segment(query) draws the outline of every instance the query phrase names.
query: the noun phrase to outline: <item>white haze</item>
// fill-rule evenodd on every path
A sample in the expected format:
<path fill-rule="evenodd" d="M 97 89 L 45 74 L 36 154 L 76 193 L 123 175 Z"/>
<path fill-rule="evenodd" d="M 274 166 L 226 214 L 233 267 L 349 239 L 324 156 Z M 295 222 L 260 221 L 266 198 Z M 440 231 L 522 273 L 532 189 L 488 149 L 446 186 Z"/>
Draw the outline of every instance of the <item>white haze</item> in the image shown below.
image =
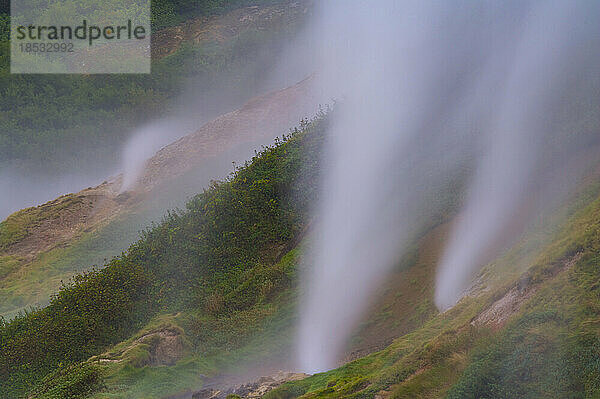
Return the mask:
<path fill-rule="evenodd" d="M 63 174 L 59 176 L 39 176 L 30 174 L 15 167 L 5 167 L 0 170 L 0 221 L 3 220 L 12 213 L 27 207 L 38 205 L 56 198 L 62 195 L 83 189 L 87 187 L 91 184 L 100 182 L 107 177 L 105 172 L 91 173 L 92 172 Z"/>
<path fill-rule="evenodd" d="M 600 15 L 598 7 L 582 2 L 547 1 L 529 3 L 523 10 L 522 25 L 516 27 L 520 33 L 515 43 L 508 43 L 512 56 L 501 88 L 493 102 L 496 106 L 492 117 L 484 132 L 488 137 L 488 146 L 479 164 L 468 198 L 441 262 L 437 278 L 435 301 L 440 310 L 454 305 L 469 284 L 473 276 L 503 242 L 518 234 L 543 203 L 533 207 L 529 204 L 544 173 L 556 163 L 566 165 L 568 153 L 561 148 L 550 163 L 542 159 L 544 145 L 558 133 L 565 135 L 577 133 L 556 129 L 574 129 L 570 115 L 555 121 L 555 114 L 566 107 L 565 100 L 578 100 L 568 92 L 581 89 L 572 85 L 598 62 L 598 28 L 587 24 L 591 22 L 586 15 Z M 542 181 L 549 186 L 560 180 L 555 177 Z M 574 136 L 566 145 L 576 140 Z"/>
<path fill-rule="evenodd" d="M 375 3 L 363 1 L 330 1 L 319 4 L 316 19 L 306 40 L 317 46 L 316 67 L 323 90 L 340 101 L 331 117 L 320 202 L 316 208 L 313 250 L 305 259 L 304 288 L 297 349 L 301 369 L 310 372 L 326 370 L 338 363 L 354 330 L 386 276 L 418 233 L 429 225 L 446 205 L 443 199 L 462 181 L 470 182 L 467 199 L 442 262 L 436 288 L 436 304 L 442 309 L 454 303 L 488 255 L 509 241 L 507 234 L 517 235 L 539 209 L 564 193 L 568 184 L 557 187 L 554 182 L 574 182 L 587 163 L 570 162 L 577 152 L 598 141 L 597 124 L 580 123 L 579 112 L 592 109 L 598 98 L 598 25 L 590 15 L 598 15 L 598 5 L 581 2 L 546 1 L 540 2 L 441 2 L 388 0 Z M 567 162 L 571 165 L 567 174 L 559 165 Z M 564 111 L 575 103 L 573 115 Z"/>
<path fill-rule="evenodd" d="M 134 189 L 140 178 L 148 160 L 160 149 L 166 145 L 183 136 L 192 132 L 194 124 L 190 122 L 186 122 L 184 118 L 170 118 L 153 122 L 139 128 L 133 133 L 124 148 L 122 155 L 122 164 L 121 169 L 123 172 L 122 183 L 120 189 L 121 193 L 127 191 Z"/>

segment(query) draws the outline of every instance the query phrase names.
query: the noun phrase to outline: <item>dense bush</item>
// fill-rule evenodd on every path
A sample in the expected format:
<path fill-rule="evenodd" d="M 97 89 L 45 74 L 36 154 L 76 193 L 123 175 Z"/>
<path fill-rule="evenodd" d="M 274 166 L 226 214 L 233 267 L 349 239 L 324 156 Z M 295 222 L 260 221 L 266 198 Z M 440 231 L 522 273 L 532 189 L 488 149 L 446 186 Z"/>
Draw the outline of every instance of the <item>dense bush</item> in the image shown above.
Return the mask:
<path fill-rule="evenodd" d="M 56 369 L 83 360 L 128 337 L 161 309 L 198 307 L 214 313 L 246 309 L 290 283 L 285 271 L 271 267 L 285 243 L 298 234 L 305 220 L 307 202 L 315 195 L 322 134 L 326 117 L 321 115 L 314 122 L 302 122 L 301 128 L 261 151 L 223 182 L 216 182 L 189 202 L 185 210 L 169 213 L 162 222 L 142 234 L 142 238 L 131 246 L 127 252 L 109 262 L 105 268 L 78 276 L 51 299 L 49 307 L 23 313 L 10 322 L 0 321 L 0 398 L 13 398 L 23 396 L 43 377 Z M 214 298 L 221 298 L 212 310 L 209 305 Z"/>
<path fill-rule="evenodd" d="M 82 399 L 87 397 L 92 393 L 98 391 L 104 387 L 100 374 L 98 370 L 88 365 L 75 365 L 77 366 L 61 367 L 43 380 L 39 387 L 34 390 L 34 397 L 37 399 Z"/>
<path fill-rule="evenodd" d="M 153 30 L 176 24 L 186 19 L 197 16 L 208 16 L 221 14 L 236 8 L 255 5 L 280 3 L 286 0 L 204 0 L 195 2 L 187 0 L 152 0 L 152 10 Z"/>
<path fill-rule="evenodd" d="M 0 13 L 0 41 L 6 41 L 9 39 L 10 31 L 10 18 L 8 14 Z"/>
<path fill-rule="evenodd" d="M 140 265 L 130 264 L 124 259 L 115 259 L 108 267 L 100 271 L 95 271 L 76 277 L 73 283 L 63 288 L 51 301 L 50 305 L 46 308 L 23 313 L 10 322 L 0 323 L 0 391 L 7 397 L 14 397 L 31 388 L 31 384 L 40 377 L 54 370 L 61 365 L 84 359 L 113 343 L 125 338 L 140 325 L 155 308 L 148 291 L 152 281 L 149 275 Z"/>

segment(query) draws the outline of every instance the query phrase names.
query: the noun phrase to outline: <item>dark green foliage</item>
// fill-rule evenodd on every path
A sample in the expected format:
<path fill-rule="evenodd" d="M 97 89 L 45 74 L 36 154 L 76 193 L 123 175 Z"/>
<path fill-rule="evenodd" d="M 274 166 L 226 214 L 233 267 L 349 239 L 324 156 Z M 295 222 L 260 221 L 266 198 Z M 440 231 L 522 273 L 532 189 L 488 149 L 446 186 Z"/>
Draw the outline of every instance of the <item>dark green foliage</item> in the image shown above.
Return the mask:
<path fill-rule="evenodd" d="M 57 295 L 52 298 L 49 306 L 40 310 L 33 310 L 20 315 L 10 322 L 0 325 L 0 391 L 7 397 L 17 397 L 23 392 L 31 388 L 33 382 L 62 365 L 85 359 L 113 343 L 125 338 L 139 327 L 155 307 L 149 295 L 149 289 L 152 280 L 140 265 L 130 263 L 123 259 L 115 259 L 109 266 L 100 271 L 93 271 L 76 277 L 70 285 L 64 287 Z"/>
<path fill-rule="evenodd" d="M 268 399 L 291 399 L 296 398 L 305 394 L 307 389 L 298 383 L 294 384 L 287 383 L 281 386 L 281 387 L 274 391 L 269 392 L 265 397 Z"/>
<path fill-rule="evenodd" d="M 78 276 L 51 299 L 49 307 L 24 313 L 9 322 L 0 321 L 0 398 L 22 397 L 44 376 L 58 368 L 81 361 L 128 337 L 160 310 L 193 308 L 198 307 L 209 314 L 225 313 L 247 309 L 261 301 L 266 301 L 290 283 L 292 273 L 284 266 L 272 267 L 287 242 L 297 236 L 305 221 L 307 202 L 315 196 L 320 150 L 326 118 L 322 113 L 314 122 L 302 122 L 301 127 L 255 155 L 252 161 L 239 168 L 224 182 L 216 182 L 189 202 L 186 210 L 169 213 L 162 222 L 142 234 L 142 238 L 131 246 L 127 252 L 108 263 L 104 269 Z"/>
<path fill-rule="evenodd" d="M 176 9 L 172 1 L 156 0 L 152 1 L 151 12 L 151 24 L 152 32 L 155 32 L 166 27 L 173 26 L 183 21 L 184 19 L 182 15 L 178 14 Z"/>
<path fill-rule="evenodd" d="M 165 27 L 174 25 L 192 17 L 203 16 L 209 16 L 221 14 L 237 8 L 256 5 L 266 5 L 280 3 L 286 0 L 203 0 L 195 2 L 187 0 L 152 0 L 152 27 L 154 31 Z"/>
<path fill-rule="evenodd" d="M 68 398 L 73 399 L 86 398 L 90 394 L 96 392 L 104 387 L 99 371 L 92 366 L 86 365 L 77 365 L 68 367 L 61 367 L 56 371 L 47 376 L 39 385 L 34 394 L 37 399 L 63 399 Z"/>
<path fill-rule="evenodd" d="M 8 40 L 9 39 L 10 31 L 10 18 L 8 14 L 3 14 L 5 13 L 0 12 L 0 42 L 3 42 Z"/>

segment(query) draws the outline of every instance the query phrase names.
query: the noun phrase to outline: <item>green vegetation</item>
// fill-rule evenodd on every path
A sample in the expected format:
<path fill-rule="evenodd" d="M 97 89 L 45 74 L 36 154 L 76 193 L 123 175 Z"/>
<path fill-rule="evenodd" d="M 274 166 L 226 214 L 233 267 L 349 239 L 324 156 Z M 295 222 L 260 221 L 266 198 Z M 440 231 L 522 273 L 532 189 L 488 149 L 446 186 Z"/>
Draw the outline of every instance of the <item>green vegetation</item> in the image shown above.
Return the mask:
<path fill-rule="evenodd" d="M 292 330 L 296 301 L 293 286 L 285 288 L 271 300 L 258 302 L 246 310 L 229 312 L 219 315 L 208 314 L 202 309 L 193 309 L 173 314 L 160 314 L 131 338 L 111 348 L 100 356 L 93 357 L 85 363 L 99 372 L 105 385 L 103 389 L 93 395 L 93 399 L 124 398 L 160 398 L 203 386 L 208 376 L 214 376 L 226 370 L 232 373 L 245 374 L 247 365 L 256 363 L 288 353 L 293 335 Z M 166 329 L 181 331 L 185 344 L 180 360 L 168 366 L 147 363 L 153 348 L 139 344 L 142 335 Z M 296 249 L 272 267 L 289 271 L 289 279 L 293 279 L 296 263 Z"/>
<path fill-rule="evenodd" d="M 536 296 L 527 303 L 519 317 L 490 342 L 483 343 L 477 349 L 469 366 L 457 384 L 450 392 L 449 398 L 478 397 L 501 398 L 508 397 L 537 398 L 590 398 L 600 396 L 600 368 L 597 360 L 600 347 L 600 335 L 598 327 L 600 322 L 600 277 L 598 270 L 600 247 L 600 199 L 577 213 L 573 222 L 560 234 L 561 239 L 550 246 L 528 273 L 529 284 L 543 283 Z M 557 273 L 556 278 L 549 278 Z"/>
<path fill-rule="evenodd" d="M 40 399 L 79 398 L 84 398 L 98 390 L 103 388 L 103 384 L 100 376 L 97 370 L 90 366 L 86 365 L 79 365 L 60 369 L 43 380 L 33 393 L 35 397 Z"/>
<path fill-rule="evenodd" d="M 129 337 L 160 312 L 185 309 L 198 309 L 202 315 L 217 317 L 247 310 L 260 303 L 268 302 L 277 293 L 290 284 L 292 275 L 285 262 L 279 262 L 280 267 L 270 267 L 282 256 L 288 242 L 301 231 L 307 204 L 315 194 L 322 134 L 326 118 L 321 114 L 314 122 L 302 122 L 301 128 L 261 151 L 250 162 L 236 170 L 226 181 L 213 183 L 210 188 L 190 201 L 185 210 L 169 213 L 162 222 L 143 233 L 142 238 L 131 246 L 127 252 L 109 262 L 105 268 L 80 275 L 54 295 L 47 307 L 22 313 L 9 322 L 2 321 L 0 327 L 0 392 L 7 398 L 22 397 L 47 375 L 55 369 L 82 361 Z M 84 370 L 76 373 L 83 380 L 97 381 Z"/>
<path fill-rule="evenodd" d="M 192 2 L 188 0 L 152 0 L 152 28 L 158 30 L 182 22 L 188 19 L 200 16 L 210 16 L 219 15 L 240 7 L 260 5 L 268 5 L 281 3 L 282 0 L 205 0 L 197 2 Z"/>
<path fill-rule="evenodd" d="M 196 106 L 191 110 L 203 120 L 234 108 L 246 99 L 238 93 L 255 93 L 262 74 L 268 73 L 259 61 L 277 54 L 284 40 L 296 31 L 301 21 L 291 13 L 281 21 L 276 18 L 259 27 L 253 25 L 222 37 L 197 42 L 185 41 L 179 45 L 168 44 L 174 53 L 153 61 L 152 75 L 61 76 L 45 75 L 8 75 L 8 43 L 0 41 L 0 169 L 39 176 L 69 174 L 76 170 L 84 174 L 90 170 L 112 172 L 106 166 L 118 164 L 122 146 L 135 127 L 170 112 L 172 102 L 186 87 L 218 100 Z M 139 226 L 147 226 L 147 215 L 127 215 L 94 232 L 78 235 L 68 242 L 68 247 L 52 248 L 33 259 L 2 254 L 0 258 L 0 314 L 8 317 L 32 304 L 46 305 L 50 294 L 58 289 L 60 281 L 95 264 L 101 264 L 120 252 L 137 237 Z M 47 207 L 26 209 L 16 213 L 0 224 L 0 251 L 25 239 L 31 230 L 51 221 L 57 208 L 53 205 Z M 177 10 L 177 21 L 194 17 L 220 17 L 233 8 L 250 5 L 279 4 L 283 1 L 244 0 L 240 1 L 203 1 L 192 4 L 187 1 L 173 2 L 167 1 L 154 3 L 153 12 L 165 7 Z M 72 195 L 63 198 L 66 207 L 79 199 Z M 0 14 L 8 11 L 9 5 L 0 2 Z M 173 25 L 164 17 L 158 17 L 165 25 Z M 4 22 L 8 23 L 8 18 L 0 19 L 0 33 Z"/>

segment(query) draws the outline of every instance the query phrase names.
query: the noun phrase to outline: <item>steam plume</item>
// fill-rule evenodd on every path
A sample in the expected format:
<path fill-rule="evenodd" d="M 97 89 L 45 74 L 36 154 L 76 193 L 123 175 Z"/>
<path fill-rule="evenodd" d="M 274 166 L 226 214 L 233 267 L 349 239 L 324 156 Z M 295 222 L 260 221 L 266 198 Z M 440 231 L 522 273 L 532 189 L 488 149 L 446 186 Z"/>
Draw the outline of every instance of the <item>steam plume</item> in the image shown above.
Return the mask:
<path fill-rule="evenodd" d="M 150 158 L 161 148 L 167 144 L 189 132 L 190 127 L 186 127 L 185 121 L 179 121 L 176 119 L 165 119 L 152 123 L 148 124 L 138 129 L 130 138 L 124 148 L 122 157 L 123 173 L 123 181 L 120 190 L 122 192 L 128 191 L 134 189 L 143 171 L 147 161 Z"/>
<path fill-rule="evenodd" d="M 586 14 L 599 10 L 585 2 L 532 2 L 525 7 L 511 10 L 521 23 L 514 27 L 507 25 L 505 29 L 514 29 L 521 32 L 515 43 L 506 43 L 512 55 L 505 75 L 500 75 L 503 82 L 492 119 L 483 132 L 487 136 L 488 146 L 481 160 L 464 209 L 453 233 L 440 266 L 435 301 L 440 310 L 453 305 L 468 286 L 473 275 L 494 254 L 494 250 L 517 237 L 537 211 L 548 203 L 547 198 L 532 204 L 536 196 L 540 199 L 540 187 L 554 187 L 554 195 L 563 190 L 556 186 L 560 176 L 551 173 L 557 164 L 565 164 L 573 154 L 569 151 L 577 141 L 574 135 L 572 142 L 565 142 L 566 130 L 576 128 L 574 115 L 565 114 L 564 110 L 585 98 L 585 89 L 578 87 L 589 74 L 589 65 L 597 63 L 598 54 L 582 52 L 588 40 L 598 41 L 598 29 L 592 25 L 586 25 Z M 550 154 L 550 143 L 562 141 L 563 145 Z M 580 89 L 579 95 L 573 93 Z"/>
<path fill-rule="evenodd" d="M 315 249 L 305 260 L 305 297 L 302 304 L 298 351 L 302 369 L 312 372 L 332 368 L 343 353 L 345 345 L 383 279 L 418 232 L 429 225 L 439 211 L 451 207 L 443 192 L 461 191 L 460 187 L 444 187 L 466 164 L 472 172 L 464 175 L 462 181 L 470 182 L 464 209 L 440 266 L 435 299 L 441 310 L 453 304 L 485 258 L 522 231 L 538 209 L 552 202 L 541 199 L 565 192 L 556 182 L 574 181 L 584 170 L 583 163 L 572 162 L 587 144 L 598 142 L 596 111 L 591 113 L 594 123 L 580 123 L 577 114 L 590 111 L 598 96 L 598 74 L 592 69 L 598 62 L 598 28 L 591 15 L 598 15 L 598 5 L 587 2 L 473 2 L 382 1 L 375 5 L 365 2 L 329 1 L 320 5 L 312 31 L 322 44 L 316 57 L 322 88 L 340 101 L 331 118 L 321 199 L 316 211 Z M 556 165 L 562 162 L 575 165 L 565 173 Z"/>

